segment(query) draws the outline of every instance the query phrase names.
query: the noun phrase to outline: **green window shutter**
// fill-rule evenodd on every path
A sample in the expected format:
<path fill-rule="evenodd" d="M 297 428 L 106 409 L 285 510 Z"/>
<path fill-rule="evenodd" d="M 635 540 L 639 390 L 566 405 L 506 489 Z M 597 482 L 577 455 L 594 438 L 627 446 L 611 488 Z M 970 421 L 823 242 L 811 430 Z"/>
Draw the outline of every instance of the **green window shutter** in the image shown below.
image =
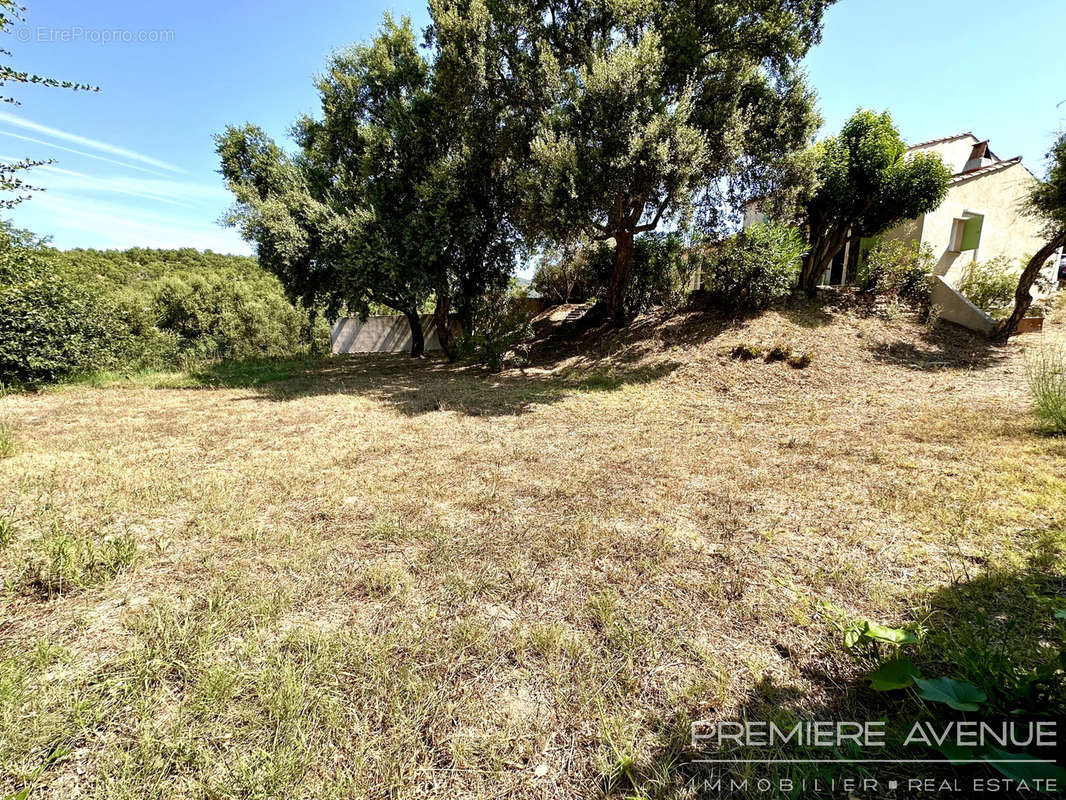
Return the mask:
<path fill-rule="evenodd" d="M 975 250 L 979 247 L 983 223 L 983 216 L 978 215 L 969 218 L 966 220 L 962 237 L 961 247 L 961 251 L 966 251 Z"/>

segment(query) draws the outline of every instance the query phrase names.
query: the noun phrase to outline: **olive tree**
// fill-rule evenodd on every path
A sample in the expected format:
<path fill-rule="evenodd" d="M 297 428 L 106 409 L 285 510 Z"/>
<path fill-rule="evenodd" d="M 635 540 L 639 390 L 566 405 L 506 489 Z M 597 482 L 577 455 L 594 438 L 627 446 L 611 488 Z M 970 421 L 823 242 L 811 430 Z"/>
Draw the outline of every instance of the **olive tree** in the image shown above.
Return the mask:
<path fill-rule="evenodd" d="M 614 323 L 624 321 L 633 268 L 634 237 L 668 222 L 682 223 L 698 210 L 709 225 L 727 201 L 754 195 L 777 179 L 791 153 L 807 144 L 818 122 L 799 62 L 820 36 L 823 12 L 832 0 L 726 0 L 710 4 L 688 0 L 652 0 L 640 3 L 557 0 L 451 0 L 490 45 L 485 87 L 492 95 L 506 98 L 515 128 L 529 135 L 514 137 L 515 156 L 524 167 L 519 219 L 530 238 L 564 243 L 582 234 L 613 243 L 614 257 L 607 289 L 607 310 Z"/>
<path fill-rule="evenodd" d="M 1047 241 L 1030 259 L 1019 278 L 1015 294 L 1015 304 L 1011 315 L 997 324 L 992 336 L 1004 342 L 1012 335 L 1030 307 L 1032 301 L 1031 288 L 1041 269 L 1057 250 L 1066 244 L 1066 133 L 1062 133 L 1048 153 L 1049 167 L 1046 179 L 1037 183 L 1033 188 L 1026 204 L 1026 212 L 1044 222 L 1044 233 Z"/>
<path fill-rule="evenodd" d="M 888 112 L 878 114 L 860 109 L 845 123 L 839 135 L 819 142 L 813 147 L 816 187 L 806 204 L 803 221 L 807 230 L 808 250 L 801 267 L 800 286 L 812 294 L 823 272 L 847 242 L 882 233 L 903 222 L 934 210 L 944 201 L 951 172 L 936 154 L 920 153 L 908 156 L 906 147 Z"/>
<path fill-rule="evenodd" d="M 255 127 L 229 128 L 216 139 L 225 177 L 238 202 L 229 218 L 256 247 L 262 264 L 280 277 L 288 290 L 308 305 L 324 303 L 335 313 L 341 306 L 365 316 L 372 304 L 384 305 L 406 315 L 412 332 L 411 356 L 422 356 L 425 338 L 420 313 L 435 298 L 440 341 L 451 357 L 448 316 L 454 297 L 462 315 L 475 297 L 504 282 L 513 266 L 514 239 L 503 210 L 507 181 L 500 178 L 493 142 L 495 127 L 490 111 L 477 114 L 462 103 L 465 89 L 449 60 L 439 79 L 434 65 L 419 49 L 408 19 L 396 23 L 387 15 L 378 34 L 369 44 L 352 47 L 335 54 L 317 84 L 321 98 L 322 116 L 300 118 L 294 131 L 300 152 L 292 158 Z"/>

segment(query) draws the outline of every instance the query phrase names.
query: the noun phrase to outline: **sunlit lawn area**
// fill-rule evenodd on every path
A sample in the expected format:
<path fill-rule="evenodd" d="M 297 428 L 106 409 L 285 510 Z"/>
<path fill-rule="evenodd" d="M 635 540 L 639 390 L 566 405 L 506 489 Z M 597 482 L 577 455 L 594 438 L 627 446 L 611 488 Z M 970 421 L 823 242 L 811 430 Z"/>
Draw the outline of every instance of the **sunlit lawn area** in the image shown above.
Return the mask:
<path fill-rule="evenodd" d="M 1059 594 L 1066 499 L 1066 442 L 1037 430 L 1025 391 L 1025 350 L 1062 334 L 1059 325 L 996 350 L 948 328 L 800 308 L 733 324 L 697 315 L 647 321 L 579 356 L 557 355 L 499 375 L 400 356 L 348 357 L 175 376 L 142 376 L 0 398 L 0 414 L 13 428 L 14 454 L 0 461 L 0 533 L 5 594 L 0 635 L 0 793 L 29 789 L 28 797 L 531 797 L 693 795 L 685 747 L 691 719 L 870 703 L 860 681 L 864 666 L 844 651 L 826 602 L 850 617 L 941 627 L 993 602 L 1016 603 L 1009 587 Z M 729 355 L 738 344 L 783 345 L 813 357 L 806 369 Z"/>

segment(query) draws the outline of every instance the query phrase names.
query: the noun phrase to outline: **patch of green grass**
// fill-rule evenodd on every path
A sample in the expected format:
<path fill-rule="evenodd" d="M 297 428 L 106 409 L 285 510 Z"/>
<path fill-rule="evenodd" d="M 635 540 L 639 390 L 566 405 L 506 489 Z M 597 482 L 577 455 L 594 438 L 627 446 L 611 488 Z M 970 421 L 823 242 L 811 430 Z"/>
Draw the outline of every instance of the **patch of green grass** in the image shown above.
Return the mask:
<path fill-rule="evenodd" d="M 37 542 L 27 565 L 28 583 L 38 591 L 48 596 L 60 595 L 109 580 L 132 564 L 136 557 L 136 541 L 131 534 L 102 538 L 86 532 L 66 530 L 57 524 Z"/>
<path fill-rule="evenodd" d="M 0 515 L 0 549 L 5 549 L 11 545 L 15 538 L 17 533 L 17 528 L 14 522 L 6 516 Z"/>
<path fill-rule="evenodd" d="M 13 425 L 7 420 L 0 419 L 0 459 L 8 458 L 14 455 L 15 451 L 15 434 Z"/>
<path fill-rule="evenodd" d="M 1030 359 L 1027 365 L 1029 387 L 1034 403 L 1034 412 L 1053 434 L 1066 435 L 1066 350 L 1062 349 L 1043 348 L 1035 353 Z"/>
<path fill-rule="evenodd" d="M 106 370 L 76 375 L 56 384 L 45 387 L 45 391 L 61 390 L 67 387 L 82 387 L 105 388 L 126 386 L 140 388 L 163 389 L 228 388 L 244 388 L 290 380 L 301 376 L 324 362 L 322 356 L 298 355 L 289 357 L 257 358 L 238 361 L 210 362 L 191 365 L 183 370 L 168 369 L 162 370 L 110 371 Z"/>
<path fill-rule="evenodd" d="M 410 587 L 412 583 L 412 578 L 410 574 L 403 566 L 395 564 L 374 562 L 367 565 L 363 571 L 363 585 L 368 594 L 375 597 L 394 597 L 403 595 Z"/>

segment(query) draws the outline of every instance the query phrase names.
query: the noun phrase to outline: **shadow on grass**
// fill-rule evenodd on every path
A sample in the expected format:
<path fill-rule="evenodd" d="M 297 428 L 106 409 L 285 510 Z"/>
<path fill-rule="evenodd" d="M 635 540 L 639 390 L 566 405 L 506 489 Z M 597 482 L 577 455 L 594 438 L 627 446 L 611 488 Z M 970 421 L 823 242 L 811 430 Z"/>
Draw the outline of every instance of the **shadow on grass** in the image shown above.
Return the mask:
<path fill-rule="evenodd" d="M 555 403 L 574 393 L 616 391 L 628 385 L 648 384 L 668 375 L 681 365 L 678 361 L 636 368 L 614 367 L 572 371 L 565 374 L 548 374 L 514 370 L 499 374 L 488 373 L 476 367 L 449 364 L 443 360 L 414 361 L 404 356 L 389 358 L 373 358 L 369 364 L 364 359 L 344 359 L 325 374 L 310 382 L 295 381 L 271 386 L 264 396 L 274 400 L 336 392 L 370 396 L 392 405 L 404 414 L 413 415 L 439 410 L 450 410 L 473 416 L 513 415 L 527 412 L 536 406 Z"/>
<path fill-rule="evenodd" d="M 681 362 L 671 361 L 648 366 L 598 365 L 551 373 L 534 370 L 512 370 L 497 374 L 474 366 L 448 363 L 440 354 L 414 360 L 405 354 L 363 354 L 346 356 L 266 359 L 221 363 L 193 372 L 194 386 L 258 389 L 255 399 L 283 402 L 301 398 L 334 394 L 358 395 L 380 400 L 409 415 L 447 409 L 474 416 L 522 414 L 538 405 L 554 403 L 574 393 L 613 392 L 629 385 L 649 384 L 673 372 Z"/>
<path fill-rule="evenodd" d="M 911 780 L 951 781 L 960 788 L 953 796 L 981 796 L 992 793 L 1013 796 L 1040 796 L 1032 779 L 1054 773 L 1055 766 L 1006 764 L 1007 774 L 1030 775 L 1029 791 L 975 790 L 973 781 L 1004 781 L 1005 775 L 988 763 L 927 763 L 945 760 L 945 754 L 921 742 L 904 743 L 916 724 L 931 725 L 938 733 L 954 722 L 990 722 L 994 728 L 1010 721 L 1056 720 L 1059 740 L 1066 711 L 1066 676 L 1060 666 L 1066 639 L 1066 621 L 1056 618 L 1056 611 L 1066 608 L 1066 575 L 1063 568 L 1063 532 L 1051 530 L 1040 538 L 1027 562 L 1015 568 L 986 570 L 957 580 L 916 599 L 927 631 L 920 644 L 896 648 L 882 644 L 879 653 L 847 654 L 837 632 L 826 633 L 823 653 L 793 667 L 805 680 L 805 687 L 768 676 L 758 680 L 736 710 L 722 716 L 695 704 L 657 722 L 659 745 L 650 761 L 638 765 L 622 779 L 604 783 L 604 794 L 610 797 L 772 797 L 849 796 L 840 782 L 853 779 L 858 792 L 864 780 L 876 781 L 876 788 L 866 796 L 920 796 Z M 773 722 L 786 733 L 801 721 L 884 723 L 884 746 L 803 747 L 790 744 L 715 747 L 711 738 L 693 747 L 690 723 L 709 716 L 715 721 Z M 898 654 L 910 658 L 927 680 L 944 676 L 973 684 L 988 695 L 978 711 L 957 711 L 944 704 L 922 700 L 913 688 L 876 692 L 866 678 L 875 667 Z M 1066 766 L 1066 748 L 1007 745 L 1006 751 L 1055 761 L 1060 768 Z M 839 763 L 843 760 L 884 759 L 895 763 Z M 710 759 L 730 760 L 735 763 L 708 763 Z M 796 760 L 816 760 L 824 763 L 800 763 Z"/>
<path fill-rule="evenodd" d="M 954 368 L 981 369 L 995 366 L 1009 357 L 1009 351 L 992 343 L 989 339 L 952 323 L 940 321 L 930 329 L 926 330 L 917 343 L 904 341 L 882 343 L 870 348 L 874 358 L 882 363 L 903 366 L 910 369 L 925 370 L 945 367 Z"/>
<path fill-rule="evenodd" d="M 312 372 L 328 361 L 329 356 L 301 356 L 270 358 L 257 358 L 241 360 L 216 362 L 190 371 L 192 379 L 204 387 L 235 388 L 244 388 L 257 386 L 300 378 Z"/>

